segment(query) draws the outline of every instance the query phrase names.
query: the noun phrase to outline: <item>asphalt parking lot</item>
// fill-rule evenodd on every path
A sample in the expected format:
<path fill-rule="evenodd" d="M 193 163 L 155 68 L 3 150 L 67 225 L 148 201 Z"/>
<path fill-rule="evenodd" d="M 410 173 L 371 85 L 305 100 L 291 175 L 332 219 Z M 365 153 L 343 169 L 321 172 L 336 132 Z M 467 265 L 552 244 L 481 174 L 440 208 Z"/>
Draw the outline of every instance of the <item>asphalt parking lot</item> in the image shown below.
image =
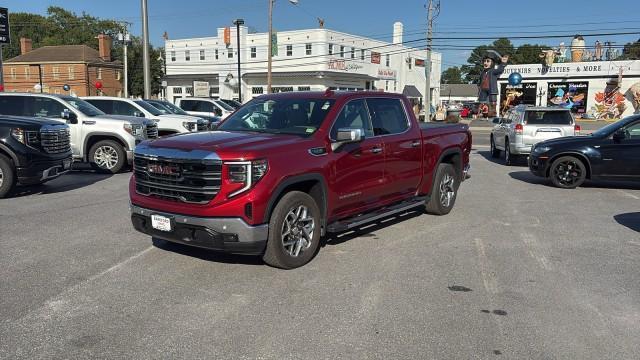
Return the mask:
<path fill-rule="evenodd" d="M 122 358 L 305 359 L 365 358 L 386 359 L 640 359 L 640 187 L 632 184 L 592 183 L 575 190 L 556 189 L 529 174 L 525 166 L 507 167 L 489 158 L 486 145 L 478 144 L 472 155 L 472 177 L 462 185 L 454 210 L 448 216 L 434 217 L 418 211 L 385 220 L 361 231 L 331 238 L 309 265 L 288 272 L 264 266 L 259 259 L 219 254 L 156 241 L 133 231 L 128 216 L 127 173 L 109 176 L 79 170 L 35 189 L 24 189 L 13 198 L 0 200 L 0 358 Z"/>

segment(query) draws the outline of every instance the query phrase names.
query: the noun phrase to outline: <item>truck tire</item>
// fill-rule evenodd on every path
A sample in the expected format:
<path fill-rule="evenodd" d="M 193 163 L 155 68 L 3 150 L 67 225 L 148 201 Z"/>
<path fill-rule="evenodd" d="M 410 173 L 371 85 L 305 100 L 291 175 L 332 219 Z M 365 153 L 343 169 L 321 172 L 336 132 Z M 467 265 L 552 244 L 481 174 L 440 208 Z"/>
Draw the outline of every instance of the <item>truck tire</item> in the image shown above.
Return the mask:
<path fill-rule="evenodd" d="M 15 172 L 12 161 L 3 155 L 0 155 L 0 198 L 4 198 L 13 188 L 15 184 Z"/>
<path fill-rule="evenodd" d="M 460 183 L 456 172 L 452 164 L 445 163 L 438 164 L 438 166 L 434 183 L 434 187 L 429 200 L 426 205 L 426 209 L 427 213 L 435 215 L 446 215 L 451 211 L 455 203 L 458 188 Z"/>
<path fill-rule="evenodd" d="M 268 241 L 263 259 L 265 263 L 274 267 L 285 269 L 293 269 L 306 264 L 313 258 L 319 245 L 321 226 L 320 210 L 314 199 L 306 193 L 298 191 L 292 191 L 285 194 L 276 205 L 270 217 Z"/>
<path fill-rule="evenodd" d="M 126 162 L 126 155 L 122 145 L 116 141 L 110 140 L 97 141 L 90 149 L 89 154 L 89 161 L 92 167 L 97 171 L 102 173 L 113 174 L 118 173 L 124 166 Z"/>
<path fill-rule="evenodd" d="M 557 187 L 567 189 L 573 189 L 581 185 L 585 181 L 587 173 L 586 167 L 581 160 L 573 156 L 563 156 L 553 161 L 549 171 L 549 176 L 553 184 Z"/>

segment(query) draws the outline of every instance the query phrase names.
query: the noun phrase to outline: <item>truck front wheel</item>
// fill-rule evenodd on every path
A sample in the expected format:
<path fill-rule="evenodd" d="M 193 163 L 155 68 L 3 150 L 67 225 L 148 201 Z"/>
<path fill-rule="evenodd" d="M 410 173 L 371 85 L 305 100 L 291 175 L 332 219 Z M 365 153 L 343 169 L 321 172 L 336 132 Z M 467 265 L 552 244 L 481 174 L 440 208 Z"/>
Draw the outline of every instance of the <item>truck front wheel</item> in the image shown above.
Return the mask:
<path fill-rule="evenodd" d="M 284 269 L 293 269 L 306 264 L 313 258 L 319 245 L 320 237 L 320 210 L 314 199 L 305 192 L 293 191 L 284 195 L 277 204 L 272 212 L 269 224 L 269 235 L 265 253 L 263 259 L 268 265 Z"/>
<path fill-rule="evenodd" d="M 436 215 L 445 215 L 449 213 L 454 206 L 459 186 L 459 182 L 458 177 L 453 165 L 446 163 L 441 163 L 438 166 L 434 183 L 434 187 L 431 193 L 431 196 L 426 205 L 426 209 L 428 213 Z"/>
<path fill-rule="evenodd" d="M 12 162 L 9 159 L 2 155 L 0 155 L 0 198 L 4 198 L 13 188 L 15 183 L 15 174 Z"/>
<path fill-rule="evenodd" d="M 94 144 L 89 151 L 89 160 L 93 168 L 98 171 L 103 173 L 112 174 L 118 173 L 124 166 L 126 161 L 126 155 L 122 145 L 112 140 L 102 140 Z"/>

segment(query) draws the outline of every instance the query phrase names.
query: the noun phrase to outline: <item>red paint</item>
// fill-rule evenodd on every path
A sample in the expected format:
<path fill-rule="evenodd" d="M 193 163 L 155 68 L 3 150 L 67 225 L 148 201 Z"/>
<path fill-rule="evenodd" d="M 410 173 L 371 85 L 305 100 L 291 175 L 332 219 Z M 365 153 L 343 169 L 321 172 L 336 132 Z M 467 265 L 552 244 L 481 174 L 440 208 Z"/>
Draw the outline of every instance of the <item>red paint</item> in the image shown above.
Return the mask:
<path fill-rule="evenodd" d="M 96 81 L 95 84 L 95 88 L 99 90 L 103 88 L 103 86 L 102 82 L 98 81 Z"/>

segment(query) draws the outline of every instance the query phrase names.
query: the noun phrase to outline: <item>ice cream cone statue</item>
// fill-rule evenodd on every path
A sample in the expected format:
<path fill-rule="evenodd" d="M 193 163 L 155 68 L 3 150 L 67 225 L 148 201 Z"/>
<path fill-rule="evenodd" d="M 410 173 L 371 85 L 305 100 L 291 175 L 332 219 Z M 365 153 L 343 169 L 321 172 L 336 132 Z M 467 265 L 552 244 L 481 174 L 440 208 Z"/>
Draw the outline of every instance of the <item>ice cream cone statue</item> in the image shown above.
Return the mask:
<path fill-rule="evenodd" d="M 579 35 L 576 35 L 572 41 L 571 44 L 571 56 L 572 62 L 578 62 L 582 61 L 584 51 L 585 47 L 585 42 L 583 37 Z"/>

